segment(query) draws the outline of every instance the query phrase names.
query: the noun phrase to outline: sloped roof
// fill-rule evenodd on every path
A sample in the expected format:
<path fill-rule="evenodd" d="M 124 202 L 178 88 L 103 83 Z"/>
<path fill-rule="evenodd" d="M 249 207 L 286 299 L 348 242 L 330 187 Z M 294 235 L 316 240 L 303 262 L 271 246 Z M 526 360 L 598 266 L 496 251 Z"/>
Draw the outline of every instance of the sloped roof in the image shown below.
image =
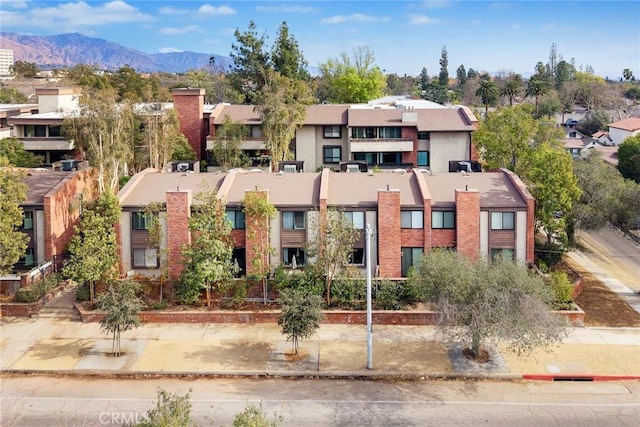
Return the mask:
<path fill-rule="evenodd" d="M 385 172 L 383 173 L 333 173 L 329 174 L 327 206 L 341 206 L 364 207 L 377 205 L 378 190 L 400 190 L 400 206 L 422 206 L 423 200 L 417 180 L 413 173 L 401 173 Z"/>
<path fill-rule="evenodd" d="M 640 129 L 640 117 L 630 117 L 607 125 L 611 128 L 615 128 L 629 131 L 633 132 Z"/>
<path fill-rule="evenodd" d="M 23 169 L 27 174 L 23 181 L 27 186 L 27 198 L 21 205 L 42 205 L 44 202 L 44 197 L 55 187 L 64 180 L 77 172 L 73 172 L 55 171 L 47 169 L 38 169 Z"/>
<path fill-rule="evenodd" d="M 226 115 L 228 115 L 235 121 L 249 125 L 257 125 L 261 124 L 260 115 L 255 111 L 253 105 L 224 104 L 220 104 L 215 107 L 211 113 L 211 115 L 214 119 L 213 123 L 217 125 L 222 124 Z"/>
<path fill-rule="evenodd" d="M 325 105 L 313 105 L 308 108 L 304 124 L 307 125 L 346 125 L 348 121 L 347 118 L 349 113 L 347 113 L 349 106 L 342 104 L 329 104 Z"/>

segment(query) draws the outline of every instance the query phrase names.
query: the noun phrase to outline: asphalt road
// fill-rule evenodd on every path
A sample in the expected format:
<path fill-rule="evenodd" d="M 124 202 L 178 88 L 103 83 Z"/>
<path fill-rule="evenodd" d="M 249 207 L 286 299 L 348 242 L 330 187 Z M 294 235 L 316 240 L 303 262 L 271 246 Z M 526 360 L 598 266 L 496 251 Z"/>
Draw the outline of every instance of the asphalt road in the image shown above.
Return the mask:
<path fill-rule="evenodd" d="M 640 291 L 640 244 L 630 239 L 625 237 L 622 233 L 614 229 L 604 228 L 597 231 L 579 231 L 578 235 L 587 255 L 603 268 L 609 272 L 628 287 L 635 290 Z"/>
<path fill-rule="evenodd" d="M 157 389 L 162 389 L 182 395 L 190 391 L 193 419 L 199 425 L 231 426 L 234 415 L 240 412 L 249 404 L 260 404 L 272 420 L 275 413 L 282 417 L 282 426 L 447 426 L 452 425 L 531 426 L 573 425 L 588 426 L 640 426 L 640 382 L 520 382 L 447 381 L 390 382 L 346 380 L 229 379 L 205 380 L 153 379 L 141 380 L 29 377 L 2 378 L 1 392 L 2 426 L 84 426 L 119 425 L 144 420 L 146 411 L 154 407 Z"/>

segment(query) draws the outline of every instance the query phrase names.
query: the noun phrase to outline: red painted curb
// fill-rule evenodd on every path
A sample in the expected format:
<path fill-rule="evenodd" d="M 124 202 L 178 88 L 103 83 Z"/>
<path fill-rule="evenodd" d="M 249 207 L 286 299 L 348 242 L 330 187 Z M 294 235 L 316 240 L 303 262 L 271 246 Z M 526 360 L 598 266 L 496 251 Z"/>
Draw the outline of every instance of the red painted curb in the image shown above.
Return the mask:
<path fill-rule="evenodd" d="M 523 374 L 522 378 L 527 380 L 544 381 L 615 381 L 636 380 L 640 380 L 640 375 L 600 375 L 578 374 Z"/>

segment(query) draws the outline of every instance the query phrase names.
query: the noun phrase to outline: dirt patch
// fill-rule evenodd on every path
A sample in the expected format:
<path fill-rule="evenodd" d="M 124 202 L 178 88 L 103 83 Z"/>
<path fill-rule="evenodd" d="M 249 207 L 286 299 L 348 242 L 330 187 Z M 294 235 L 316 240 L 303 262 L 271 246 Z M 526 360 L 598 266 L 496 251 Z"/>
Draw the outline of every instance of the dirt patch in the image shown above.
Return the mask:
<path fill-rule="evenodd" d="M 582 309 L 585 313 L 585 327 L 640 327 L 640 313 L 637 312 L 616 294 L 594 276 L 586 271 L 582 270 L 580 266 L 576 265 L 569 260 L 565 260 L 566 263 L 583 277 L 583 290 L 575 301 Z"/>

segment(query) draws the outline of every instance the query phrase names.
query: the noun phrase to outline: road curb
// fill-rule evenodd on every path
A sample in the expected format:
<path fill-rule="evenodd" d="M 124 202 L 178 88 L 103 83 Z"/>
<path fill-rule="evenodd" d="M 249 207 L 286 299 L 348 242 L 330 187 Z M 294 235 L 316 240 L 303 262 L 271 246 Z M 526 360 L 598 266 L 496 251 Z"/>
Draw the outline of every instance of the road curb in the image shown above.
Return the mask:
<path fill-rule="evenodd" d="M 591 382 L 614 381 L 629 381 L 640 380 L 640 375 L 602 375 L 580 374 L 523 374 L 522 379 L 528 380 L 556 382 L 563 381 L 572 382 L 570 381 L 581 382 Z"/>

